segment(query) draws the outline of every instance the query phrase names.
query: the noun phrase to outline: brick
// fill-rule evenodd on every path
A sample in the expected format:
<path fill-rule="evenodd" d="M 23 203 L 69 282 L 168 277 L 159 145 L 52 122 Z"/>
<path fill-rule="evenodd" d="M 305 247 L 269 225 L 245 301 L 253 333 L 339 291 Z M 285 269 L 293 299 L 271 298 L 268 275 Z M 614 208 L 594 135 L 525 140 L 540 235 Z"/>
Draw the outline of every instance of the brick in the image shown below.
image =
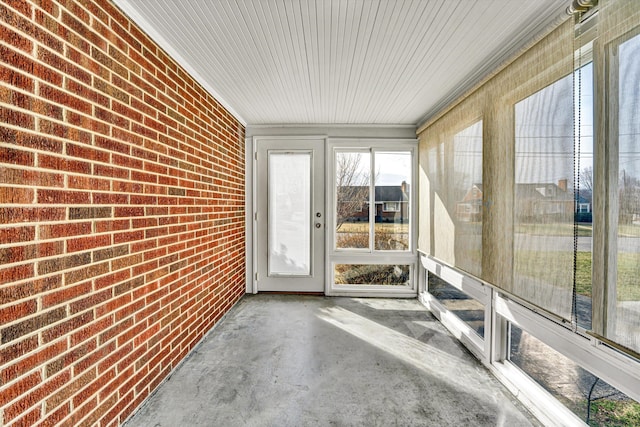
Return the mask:
<path fill-rule="evenodd" d="M 2 168 L 0 171 L 0 181 L 5 184 L 37 186 L 48 187 L 64 187 L 64 176 L 60 173 L 50 173 L 41 171 L 9 168 Z"/>
<path fill-rule="evenodd" d="M 144 207 L 115 207 L 114 210 L 114 217 L 133 217 L 144 216 Z"/>
<path fill-rule="evenodd" d="M 4 406 L 9 402 L 20 396 L 39 384 L 42 379 L 40 372 L 35 372 L 4 388 L 2 393 L 0 393 L 0 406 Z"/>
<path fill-rule="evenodd" d="M 23 74 L 10 69 L 4 66 L 0 65 L 0 81 L 8 85 L 30 92 L 34 92 L 35 85 L 34 80 L 32 77 Z"/>
<path fill-rule="evenodd" d="M 38 203 L 45 204 L 87 204 L 91 203 L 91 193 L 87 192 L 62 190 L 38 189 L 37 194 Z"/>
<path fill-rule="evenodd" d="M 20 303 L 6 307 L 0 309 L 0 319 L 2 319 L 3 324 L 7 324 L 19 319 L 35 313 L 37 309 L 37 303 L 35 299 L 32 300 L 24 301 Z"/>
<path fill-rule="evenodd" d="M 73 175 L 68 177 L 68 188 L 73 189 L 83 190 L 87 190 L 110 191 L 110 181 L 107 179 L 94 178 L 89 176 L 81 176 Z"/>
<path fill-rule="evenodd" d="M 144 163 L 138 159 L 129 156 L 125 156 L 116 154 L 112 154 L 112 164 L 126 168 L 130 170 L 137 169 L 142 169 Z M 137 187 L 144 188 L 138 184 L 135 186 Z"/>
<path fill-rule="evenodd" d="M 23 356 L 34 350 L 38 347 L 38 337 L 33 336 L 19 342 L 3 347 L 0 351 L 0 359 L 4 363 L 8 363 L 8 361 L 11 361 Z"/>
<path fill-rule="evenodd" d="M 110 158 L 109 153 L 105 151 L 97 150 L 86 145 L 72 144 L 68 143 L 66 146 L 66 153 L 69 157 L 80 158 L 94 162 L 108 163 Z"/>
<path fill-rule="evenodd" d="M 23 226 L 21 227 L 0 228 L 0 244 L 12 244 L 34 240 L 35 236 L 35 226 Z"/>
<path fill-rule="evenodd" d="M 107 235 L 100 235 L 98 236 L 84 237 L 80 238 L 68 239 L 67 242 L 67 252 L 70 253 L 89 250 L 95 248 L 108 246 L 111 242 L 111 236 Z"/>
<path fill-rule="evenodd" d="M 64 242 L 42 242 L 40 243 L 17 246 L 0 246 L 0 264 L 20 263 L 38 258 L 61 255 L 64 251 Z"/>
<path fill-rule="evenodd" d="M 103 193 L 92 193 L 92 199 L 93 203 L 99 205 L 124 205 L 128 203 L 128 196 L 125 194 Z"/>
<path fill-rule="evenodd" d="M 17 51 L 9 46 L 4 45 L 0 46 L 0 50 L 2 62 L 9 65 L 17 68 L 30 74 L 33 72 L 33 68 L 34 62 L 27 56 Z"/>
<path fill-rule="evenodd" d="M 93 251 L 93 261 L 96 262 L 107 260 L 113 258 L 121 257 L 129 254 L 129 249 L 128 245 L 119 245 L 121 246 L 112 247 L 104 249 Z"/>
<path fill-rule="evenodd" d="M 112 216 L 112 207 L 73 207 L 69 209 L 69 219 L 72 220 L 85 219 L 108 218 Z M 88 223 L 90 229 L 90 223 Z"/>
<path fill-rule="evenodd" d="M 78 423 L 78 427 L 91 427 L 97 424 L 100 418 L 106 413 L 113 407 L 117 404 L 118 400 L 118 395 L 112 395 L 101 403 L 96 410 L 92 412 L 90 416 L 79 424 Z"/>
<path fill-rule="evenodd" d="M 12 282 L 16 282 L 22 280 L 33 277 L 34 275 L 34 269 L 32 264 L 25 265 L 20 265 L 4 268 L 0 268 L 0 285 Z"/>
<path fill-rule="evenodd" d="M 129 229 L 131 222 L 127 218 L 123 220 L 119 220 L 99 221 L 95 223 L 95 231 L 98 233 L 114 231 L 120 231 Z M 114 239 L 114 243 L 122 243 L 116 241 L 120 239 Z"/>
<path fill-rule="evenodd" d="M 0 151 L 0 163 L 24 166 L 34 166 L 35 155 L 31 152 L 23 151 L 18 149 L 3 147 Z"/>

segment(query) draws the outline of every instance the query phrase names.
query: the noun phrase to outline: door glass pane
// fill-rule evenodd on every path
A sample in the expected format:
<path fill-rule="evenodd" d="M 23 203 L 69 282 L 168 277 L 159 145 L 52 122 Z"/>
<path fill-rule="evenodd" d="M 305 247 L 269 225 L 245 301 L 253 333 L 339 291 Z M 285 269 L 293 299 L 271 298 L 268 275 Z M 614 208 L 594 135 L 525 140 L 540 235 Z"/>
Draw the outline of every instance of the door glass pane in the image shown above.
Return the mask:
<path fill-rule="evenodd" d="M 375 152 L 375 250 L 410 250 L 409 232 L 410 212 L 410 191 L 412 171 L 411 152 Z"/>
<path fill-rule="evenodd" d="M 569 75 L 523 100 L 515 105 L 515 157 L 514 246 L 515 250 L 514 267 L 514 294 L 566 319 L 571 319 L 573 295 L 573 270 L 574 242 L 573 235 L 574 213 L 574 195 L 573 188 L 574 162 L 573 77 Z"/>
<path fill-rule="evenodd" d="M 269 227 L 269 275 L 282 275 L 309 276 L 311 272 L 311 173 L 311 152 L 269 152 L 268 179 Z"/>
<path fill-rule="evenodd" d="M 615 284 L 615 313 L 608 313 L 607 332 L 608 336 L 623 345 L 640 352 L 640 283 L 638 279 L 640 275 L 640 116 L 638 112 L 640 108 L 640 36 L 636 36 L 619 45 L 618 126 L 619 149 L 618 206 L 617 268 L 617 280 Z"/>
<path fill-rule="evenodd" d="M 369 213 L 370 171 L 370 154 L 366 152 L 337 152 L 335 161 L 336 175 L 336 236 L 335 240 L 337 249 L 368 249 L 370 238 Z"/>

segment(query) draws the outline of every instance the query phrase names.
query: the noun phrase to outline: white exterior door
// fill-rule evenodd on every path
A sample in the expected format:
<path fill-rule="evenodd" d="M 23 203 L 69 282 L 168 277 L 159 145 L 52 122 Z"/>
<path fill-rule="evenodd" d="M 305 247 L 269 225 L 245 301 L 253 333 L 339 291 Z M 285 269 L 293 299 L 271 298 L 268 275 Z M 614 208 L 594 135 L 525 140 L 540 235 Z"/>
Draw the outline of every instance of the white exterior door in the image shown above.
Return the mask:
<path fill-rule="evenodd" d="M 257 244 L 256 263 L 257 271 L 256 280 L 258 292 L 270 291 L 287 292 L 324 292 L 325 288 L 324 242 L 325 238 L 324 179 L 324 139 L 256 139 L 256 218 Z"/>

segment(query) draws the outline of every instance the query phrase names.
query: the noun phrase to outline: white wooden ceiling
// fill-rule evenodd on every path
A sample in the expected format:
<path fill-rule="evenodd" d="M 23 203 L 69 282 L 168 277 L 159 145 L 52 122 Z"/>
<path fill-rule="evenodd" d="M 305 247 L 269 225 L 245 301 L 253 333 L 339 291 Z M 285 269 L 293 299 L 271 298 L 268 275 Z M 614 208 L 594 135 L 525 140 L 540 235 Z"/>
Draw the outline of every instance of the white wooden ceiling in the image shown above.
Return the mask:
<path fill-rule="evenodd" d="M 562 16 L 568 0 L 114 0 L 120 7 L 243 122 L 250 125 L 279 124 L 417 124 L 471 85 L 531 38 Z"/>

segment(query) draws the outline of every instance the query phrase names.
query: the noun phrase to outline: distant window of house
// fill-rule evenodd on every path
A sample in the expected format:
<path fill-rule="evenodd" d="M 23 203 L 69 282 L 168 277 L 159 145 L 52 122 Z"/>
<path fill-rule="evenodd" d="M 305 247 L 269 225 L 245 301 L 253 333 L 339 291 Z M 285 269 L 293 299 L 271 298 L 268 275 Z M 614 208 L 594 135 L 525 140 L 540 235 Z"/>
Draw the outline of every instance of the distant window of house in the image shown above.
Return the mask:
<path fill-rule="evenodd" d="M 383 208 L 384 212 L 399 212 L 400 210 L 400 203 L 398 202 L 384 202 Z"/>

